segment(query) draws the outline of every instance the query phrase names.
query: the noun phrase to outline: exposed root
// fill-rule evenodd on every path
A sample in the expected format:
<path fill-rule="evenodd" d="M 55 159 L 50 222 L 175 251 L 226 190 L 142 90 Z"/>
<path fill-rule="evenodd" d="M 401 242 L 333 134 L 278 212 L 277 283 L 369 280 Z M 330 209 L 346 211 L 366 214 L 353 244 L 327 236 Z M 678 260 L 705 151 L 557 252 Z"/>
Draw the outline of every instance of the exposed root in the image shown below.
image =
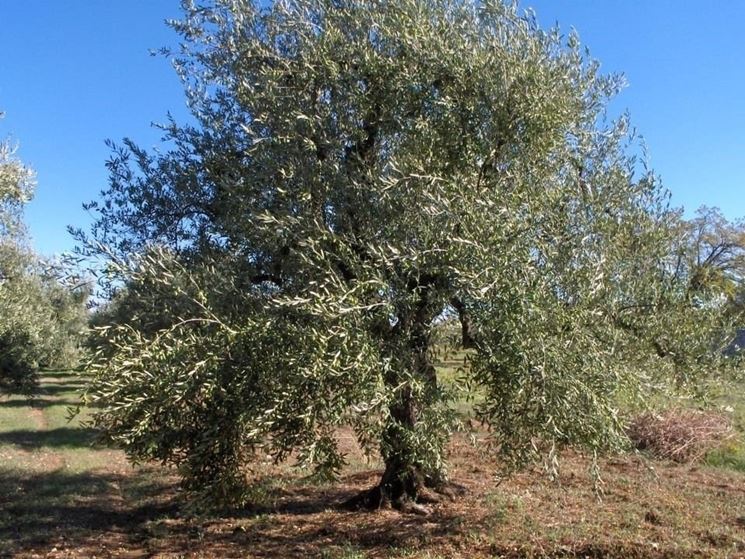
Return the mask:
<path fill-rule="evenodd" d="M 359 493 L 340 505 L 347 510 L 376 510 L 391 507 L 404 513 L 427 515 L 431 514 L 431 510 L 425 505 L 434 505 L 442 503 L 443 499 L 455 500 L 456 496 L 465 494 L 465 488 L 447 481 L 446 477 L 438 473 L 432 474 L 424 474 L 421 468 L 415 465 L 404 465 L 399 461 L 390 460 L 379 482 L 376 486 Z"/>
<path fill-rule="evenodd" d="M 354 511 L 359 510 L 378 510 L 386 507 L 390 502 L 384 496 L 381 486 L 379 485 L 363 491 L 352 497 L 341 504 L 341 508 Z"/>
<path fill-rule="evenodd" d="M 341 508 L 354 511 L 361 510 L 373 511 L 388 508 L 393 508 L 401 512 L 426 516 L 431 514 L 432 510 L 427 505 L 434 505 L 442 503 L 445 499 L 453 501 L 458 497 L 464 495 L 466 491 L 463 486 L 449 482 L 440 481 L 433 483 L 428 480 L 414 488 L 413 495 L 407 492 L 398 492 L 392 496 L 389 488 L 382 483 L 359 493 L 341 504 Z"/>
<path fill-rule="evenodd" d="M 417 496 L 416 500 L 404 496 L 394 499 L 387 497 L 380 486 L 375 486 L 356 495 L 341 504 L 341 508 L 353 511 L 366 510 L 371 511 L 389 508 L 393 508 L 403 513 L 427 516 L 432 513 L 431 509 L 424 504 L 435 504 L 440 502 L 440 498 L 429 492 L 425 492 Z"/>
<path fill-rule="evenodd" d="M 398 510 L 403 513 L 414 514 L 425 516 L 429 516 L 432 512 L 429 508 L 421 504 L 408 500 L 407 500 L 394 507 Z"/>
<path fill-rule="evenodd" d="M 442 495 L 435 491 L 424 487 L 418 492 L 416 500 L 417 503 L 428 504 L 438 504 L 442 502 Z"/>
<path fill-rule="evenodd" d="M 433 497 L 439 500 L 435 501 L 440 503 L 443 497 L 453 501 L 460 497 L 464 496 L 467 492 L 466 486 L 449 481 L 444 478 L 435 478 L 427 477 L 423 486 L 427 489 L 423 492 L 429 497 Z"/>

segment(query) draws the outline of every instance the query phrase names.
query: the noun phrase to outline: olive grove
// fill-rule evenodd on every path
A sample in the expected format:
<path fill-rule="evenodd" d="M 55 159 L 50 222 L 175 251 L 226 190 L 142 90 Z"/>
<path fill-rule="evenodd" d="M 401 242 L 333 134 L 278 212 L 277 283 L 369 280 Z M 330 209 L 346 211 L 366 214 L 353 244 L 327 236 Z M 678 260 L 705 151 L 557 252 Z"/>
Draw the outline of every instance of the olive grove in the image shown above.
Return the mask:
<path fill-rule="evenodd" d="M 8 141 L 0 143 L 0 392 L 30 390 L 34 385 L 39 367 L 69 367 L 77 364 L 79 346 L 87 326 L 87 307 L 88 289 L 84 286 L 75 286 L 62 264 L 40 259 L 30 248 L 23 220 L 23 206 L 33 197 L 34 173 L 16 158 L 12 147 Z"/>

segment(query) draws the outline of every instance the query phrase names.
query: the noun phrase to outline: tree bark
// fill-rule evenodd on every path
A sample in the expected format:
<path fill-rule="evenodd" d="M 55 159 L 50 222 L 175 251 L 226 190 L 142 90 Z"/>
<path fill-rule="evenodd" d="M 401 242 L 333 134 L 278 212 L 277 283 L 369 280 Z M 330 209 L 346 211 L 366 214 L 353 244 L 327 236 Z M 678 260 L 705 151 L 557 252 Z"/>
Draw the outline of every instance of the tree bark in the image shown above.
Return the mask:
<path fill-rule="evenodd" d="M 385 469 L 378 484 L 347 501 L 346 506 L 353 509 L 377 509 L 387 506 L 406 512 L 425 514 L 429 512 L 422 504 L 435 502 L 440 499 L 428 489 L 438 490 L 443 486 L 444 476 L 430 465 L 422 464 L 415 449 L 410 446 L 421 410 L 434 403 L 437 390 L 437 380 L 436 369 L 430 358 L 429 351 L 430 338 L 429 331 L 431 316 L 425 290 L 415 311 L 409 319 L 398 324 L 400 335 L 404 336 L 409 369 L 417 380 L 426 386 L 422 395 L 414 395 L 409 384 L 399 388 L 397 396 L 389 408 L 389 421 L 383 433 L 380 450 L 385 463 Z M 403 380 L 397 375 L 393 375 L 385 381 L 393 389 Z"/>
<path fill-rule="evenodd" d="M 459 320 L 461 324 L 461 329 L 462 347 L 465 349 L 472 349 L 476 347 L 476 343 L 474 339 L 470 319 L 464 303 L 458 297 L 453 297 L 450 302 L 457 312 Z"/>
<path fill-rule="evenodd" d="M 430 511 L 420 505 L 433 501 L 426 490 L 427 480 L 433 476 L 427 476 L 425 467 L 417 462 L 412 450 L 408 445 L 408 437 L 416 427 L 416 406 L 410 390 L 405 389 L 399 401 L 391 405 L 389 410 L 391 419 L 384 432 L 381 448 L 385 464 L 385 469 L 378 484 L 347 501 L 346 508 L 374 510 L 390 506 L 403 512 L 426 514 Z"/>

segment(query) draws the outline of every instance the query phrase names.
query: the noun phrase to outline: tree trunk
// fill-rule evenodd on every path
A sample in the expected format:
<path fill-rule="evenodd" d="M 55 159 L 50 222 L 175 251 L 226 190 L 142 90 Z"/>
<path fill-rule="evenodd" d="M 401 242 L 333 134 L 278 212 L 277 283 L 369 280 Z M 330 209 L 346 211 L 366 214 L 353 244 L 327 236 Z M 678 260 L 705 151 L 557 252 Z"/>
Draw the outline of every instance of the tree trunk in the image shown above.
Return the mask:
<path fill-rule="evenodd" d="M 424 301 L 409 323 L 399 325 L 405 331 L 408 361 L 407 365 L 417 380 L 426 386 L 423 394 L 413 395 L 410 385 L 397 389 L 397 397 L 389 408 L 389 421 L 383 433 L 381 444 L 381 453 L 385 463 L 385 469 L 378 485 L 350 499 L 346 504 L 349 508 L 377 509 L 388 505 L 406 512 L 427 514 L 428 510 L 421 505 L 439 500 L 429 489 L 440 487 L 444 477 L 429 464 L 422 464 L 412 444 L 417 426 L 418 417 L 424 408 L 434 403 L 437 390 L 436 370 L 429 356 L 429 319 L 426 314 L 426 305 Z M 398 375 L 385 379 L 390 389 L 399 386 L 402 380 Z"/>
<path fill-rule="evenodd" d="M 378 509 L 389 506 L 405 512 L 412 512 L 425 514 L 429 511 L 420 506 L 421 502 L 431 502 L 432 498 L 425 489 L 428 477 L 424 465 L 417 463 L 413 450 L 410 446 L 409 440 L 416 426 L 416 408 L 414 400 L 409 390 L 404 390 L 400 400 L 390 407 L 390 421 L 384 432 L 381 444 L 381 450 L 385 464 L 385 469 L 378 484 L 349 500 L 346 504 L 348 508 Z"/>

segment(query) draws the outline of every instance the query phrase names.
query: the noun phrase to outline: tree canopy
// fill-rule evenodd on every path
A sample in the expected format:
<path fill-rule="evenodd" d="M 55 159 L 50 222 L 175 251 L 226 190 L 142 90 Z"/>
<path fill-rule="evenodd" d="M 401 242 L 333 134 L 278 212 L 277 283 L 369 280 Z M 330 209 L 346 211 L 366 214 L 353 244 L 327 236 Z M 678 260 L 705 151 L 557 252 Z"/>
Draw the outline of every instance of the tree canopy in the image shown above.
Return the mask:
<path fill-rule="evenodd" d="M 0 392 L 32 389 L 39 367 L 69 367 L 77 363 L 78 347 L 87 323 L 87 288 L 75 286 L 65 280 L 66 273 L 61 264 L 43 260 L 34 254 L 29 245 L 23 220 L 23 207 L 33 196 L 34 174 L 14 156 L 14 151 L 8 142 L 0 142 Z"/>
<path fill-rule="evenodd" d="M 634 154 L 639 151 L 626 116 L 613 120 L 606 115 L 607 103 L 623 85 L 623 77 L 602 75 L 575 35 L 542 30 L 514 5 L 492 0 L 279 1 L 267 6 L 244 0 L 223 0 L 197 5 L 186 2 L 184 19 L 171 24 L 183 37 L 182 51 L 171 54 L 185 85 L 195 124 L 165 126 L 165 150 L 148 152 L 127 139 L 109 160 L 110 184 L 102 201 L 89 205 L 99 216 L 89 236 L 78 232 L 84 250 L 105 258 L 107 286 L 115 293 L 107 324 L 99 329 L 89 400 L 99 407 L 94 421 L 136 459 L 155 459 L 178 465 L 188 487 L 212 499 L 240 500 L 246 472 L 256 455 L 298 459 L 299 464 L 331 476 L 344 464 L 335 438 L 339 426 L 351 426 L 365 449 L 381 455 L 387 467 L 379 484 L 355 502 L 373 507 L 387 501 L 404 508 L 447 479 L 447 442 L 458 421 L 452 401 L 468 392 L 505 466 L 515 466 L 543 457 L 552 465 L 562 446 L 575 443 L 598 453 L 627 444 L 619 404 L 667 387 L 687 388 L 702 372 L 715 373 L 729 333 L 715 295 L 703 290 L 690 297 L 690 273 L 674 265 L 681 249 L 678 213 L 669 209 L 667 192 Z M 434 333 L 448 319 L 459 319 L 467 362 L 455 380 L 438 377 Z"/>

